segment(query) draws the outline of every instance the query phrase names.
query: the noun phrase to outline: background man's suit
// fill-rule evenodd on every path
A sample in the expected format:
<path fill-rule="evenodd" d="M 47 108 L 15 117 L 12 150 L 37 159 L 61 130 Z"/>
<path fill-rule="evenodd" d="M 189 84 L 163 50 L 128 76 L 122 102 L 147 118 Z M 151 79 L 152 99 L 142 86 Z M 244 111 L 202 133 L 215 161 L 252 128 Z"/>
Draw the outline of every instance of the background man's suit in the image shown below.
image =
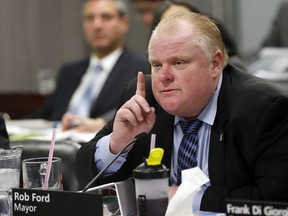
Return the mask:
<path fill-rule="evenodd" d="M 264 40 L 263 46 L 268 47 L 288 47 L 288 29 L 287 25 L 288 21 L 288 1 L 286 1 L 281 4 L 280 5 L 278 12 L 275 18 L 275 19 L 268 36 L 265 41 Z"/>
<path fill-rule="evenodd" d="M 97 99 L 92 106 L 89 118 L 101 117 L 107 120 L 111 119 L 111 110 L 115 109 L 123 87 L 128 81 L 137 76 L 138 71 L 142 71 L 149 74 L 150 70 L 149 65 L 147 61 L 141 58 L 136 54 L 126 48 L 125 49 L 117 61 L 106 81 Z M 79 84 L 89 65 L 89 58 L 79 62 L 65 65 L 61 70 L 56 85 L 56 90 L 38 110 L 29 117 L 34 118 L 42 118 L 50 120 L 60 120 L 67 110 L 70 101 Z"/>
<path fill-rule="evenodd" d="M 223 73 L 223 80 L 218 100 L 216 119 L 211 131 L 208 167 L 209 175 L 212 186 L 207 188 L 203 196 L 200 210 L 221 212 L 225 211 L 224 202 L 225 198 L 280 200 L 288 201 L 288 111 L 288 98 L 272 87 L 265 81 L 247 74 L 228 64 Z M 150 105 L 156 108 L 156 122 L 151 132 L 157 135 L 156 146 L 165 149 L 163 163 L 170 168 L 171 155 L 173 143 L 173 131 L 174 117 L 166 113 L 156 102 L 152 94 L 150 77 L 146 77 L 146 98 Z M 76 175 L 82 187 L 86 185 L 97 173 L 93 160 L 96 142 L 103 136 L 112 133 L 112 120 L 96 136 L 93 140 L 82 146 L 76 158 Z M 133 169 L 143 161 L 143 157 L 147 157 L 149 153 L 150 137 L 142 141 L 137 142 L 128 154 L 127 160 L 116 174 L 97 182 L 98 185 L 111 181 L 119 181 L 130 177 Z M 136 80 L 127 86 L 123 95 L 119 107 L 135 94 L 136 86 Z"/>

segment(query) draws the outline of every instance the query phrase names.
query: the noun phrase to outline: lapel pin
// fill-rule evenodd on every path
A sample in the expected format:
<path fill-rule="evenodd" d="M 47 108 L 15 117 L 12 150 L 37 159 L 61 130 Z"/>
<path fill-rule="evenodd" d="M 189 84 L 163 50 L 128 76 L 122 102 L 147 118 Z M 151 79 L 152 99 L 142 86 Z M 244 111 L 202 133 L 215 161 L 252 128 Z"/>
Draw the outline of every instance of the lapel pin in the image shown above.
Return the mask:
<path fill-rule="evenodd" d="M 221 133 L 220 136 L 219 140 L 222 141 L 223 141 L 223 133 Z"/>

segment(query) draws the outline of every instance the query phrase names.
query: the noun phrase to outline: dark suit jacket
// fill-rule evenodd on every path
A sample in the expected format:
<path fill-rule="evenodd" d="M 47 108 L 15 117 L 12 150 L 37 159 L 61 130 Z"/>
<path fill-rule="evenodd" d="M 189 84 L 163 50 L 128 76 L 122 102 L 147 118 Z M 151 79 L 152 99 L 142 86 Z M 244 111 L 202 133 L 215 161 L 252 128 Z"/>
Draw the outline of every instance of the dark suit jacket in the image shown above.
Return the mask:
<path fill-rule="evenodd" d="M 218 100 L 217 112 L 214 124 L 211 129 L 210 146 L 208 164 L 209 177 L 212 185 L 206 189 L 201 202 L 201 210 L 208 211 L 225 212 L 224 202 L 225 198 L 243 199 L 288 201 L 288 98 L 281 92 L 263 80 L 252 76 L 228 64 L 223 73 L 223 80 Z M 170 169 L 171 154 L 173 143 L 173 129 L 174 117 L 166 113 L 156 102 L 152 93 L 150 80 L 147 76 L 146 88 L 147 100 L 156 110 L 156 122 L 151 132 L 157 135 L 157 141 L 156 146 L 165 150 L 162 162 Z M 76 175 L 82 187 L 86 184 L 97 174 L 93 157 L 96 143 L 103 136 L 112 132 L 112 120 L 96 136 L 92 141 L 82 146 L 76 157 Z M 147 157 L 149 153 L 150 139 L 147 139 L 136 143 L 128 154 L 127 160 L 116 174 L 97 182 L 99 184 L 111 181 L 119 181 L 130 177 L 134 168 L 142 162 L 143 157 Z M 122 104 L 134 94 L 136 87 L 136 80 L 127 86 L 122 97 Z"/>
<path fill-rule="evenodd" d="M 269 33 L 267 38 L 264 40 L 263 45 L 265 47 L 288 47 L 288 30 L 287 26 L 288 18 L 288 1 L 283 1 L 285 2 L 281 3 L 277 14 L 274 21 L 273 25 L 272 25 Z"/>
<path fill-rule="evenodd" d="M 7 149 L 9 149 L 9 140 L 7 132 L 5 123 L 4 119 L 0 116 L 0 148 Z"/>
<path fill-rule="evenodd" d="M 135 77 L 140 70 L 147 74 L 150 70 L 148 61 L 141 57 L 137 54 L 125 48 L 123 52 L 117 61 L 105 83 L 97 99 L 93 105 L 90 113 L 90 117 L 102 117 L 107 120 L 110 120 L 114 113 L 111 115 L 111 110 L 115 111 L 123 86 L 130 80 Z M 67 110 L 70 100 L 78 86 L 89 65 L 89 59 L 88 59 L 75 63 L 64 65 L 61 70 L 58 78 L 55 91 L 40 108 L 27 118 L 42 118 L 50 120 L 60 120 Z"/>

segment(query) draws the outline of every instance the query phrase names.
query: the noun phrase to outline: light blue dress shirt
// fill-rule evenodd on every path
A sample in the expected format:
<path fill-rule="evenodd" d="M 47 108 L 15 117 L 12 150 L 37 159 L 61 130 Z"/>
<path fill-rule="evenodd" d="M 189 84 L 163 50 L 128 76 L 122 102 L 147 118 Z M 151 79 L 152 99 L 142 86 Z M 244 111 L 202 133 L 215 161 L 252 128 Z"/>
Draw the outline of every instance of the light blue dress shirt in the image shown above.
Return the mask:
<path fill-rule="evenodd" d="M 217 86 L 216 90 L 213 96 L 209 102 L 202 111 L 197 118 L 203 122 L 203 123 L 198 132 L 198 144 L 197 161 L 197 165 L 209 179 L 208 164 L 210 140 L 211 128 L 214 122 L 216 116 L 217 108 L 217 103 L 220 90 L 222 82 L 222 74 Z M 171 166 L 170 181 L 171 185 L 176 185 L 177 179 L 177 159 L 178 151 L 183 135 L 182 130 L 179 123 L 180 120 L 186 120 L 181 117 L 177 116 L 176 115 L 174 123 L 174 143 L 171 161 Z M 201 199 L 205 190 L 210 184 L 210 182 L 206 183 L 208 184 L 203 185 L 200 191 L 196 195 L 194 199 L 193 207 L 193 211 L 199 211 L 200 207 Z"/>
<path fill-rule="evenodd" d="M 197 165 L 205 174 L 209 179 L 208 164 L 208 160 L 211 128 L 214 122 L 216 116 L 217 108 L 217 103 L 220 90 L 222 82 L 222 76 L 221 74 L 217 87 L 213 96 L 209 102 L 197 118 L 204 122 L 198 132 L 198 137 L 199 143 L 197 155 Z M 183 135 L 179 122 L 181 120 L 185 120 L 181 117 L 175 115 L 174 128 L 174 138 L 173 142 L 174 144 L 172 153 L 171 164 L 170 181 L 171 185 L 176 185 L 177 179 L 177 161 L 178 149 L 182 139 Z M 97 170 L 101 170 L 109 163 L 114 159 L 115 155 L 110 152 L 109 148 L 110 134 L 101 138 L 96 145 L 96 149 L 94 157 L 96 165 Z M 121 155 L 105 172 L 105 176 L 110 175 L 116 172 L 122 165 L 126 161 L 126 157 L 128 153 Z M 193 211 L 199 211 L 200 207 L 201 199 L 205 190 L 210 184 L 210 181 L 205 185 L 203 185 L 201 189 L 197 194 L 194 200 L 193 207 Z"/>
<path fill-rule="evenodd" d="M 93 100 L 96 100 L 100 93 L 113 68 L 119 58 L 123 52 L 123 48 L 119 48 L 108 55 L 101 59 L 94 55 L 90 56 L 89 66 L 88 66 L 87 70 L 83 76 L 79 85 L 73 94 L 70 102 L 68 108 L 68 113 L 74 115 L 89 116 L 91 107 L 93 103 L 88 103 L 87 106 L 81 107 L 81 103 L 83 99 L 85 93 L 92 80 L 94 80 L 93 87 L 94 85 L 93 92 Z M 97 66 L 101 65 L 101 73 L 94 74 Z"/>

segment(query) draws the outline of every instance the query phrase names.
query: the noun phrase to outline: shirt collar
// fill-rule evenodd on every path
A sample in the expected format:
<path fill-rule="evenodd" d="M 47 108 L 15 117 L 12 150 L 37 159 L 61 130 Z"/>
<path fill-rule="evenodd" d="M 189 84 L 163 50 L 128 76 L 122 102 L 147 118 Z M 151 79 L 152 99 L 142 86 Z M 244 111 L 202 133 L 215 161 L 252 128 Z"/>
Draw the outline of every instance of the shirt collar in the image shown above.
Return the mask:
<path fill-rule="evenodd" d="M 209 102 L 198 116 L 197 119 L 198 119 L 210 125 L 213 125 L 216 115 L 217 109 L 217 103 L 220 90 L 222 83 L 222 78 L 223 74 L 221 74 L 220 78 L 215 91 L 212 97 Z M 184 118 L 179 116 L 175 116 L 174 126 L 175 125 L 179 122 L 179 121 L 184 119 Z"/>
<path fill-rule="evenodd" d="M 123 52 L 123 48 L 119 48 L 117 49 L 103 58 L 101 59 L 100 59 L 95 55 L 91 55 L 90 58 L 89 68 L 94 68 L 97 66 L 95 65 L 101 64 L 103 70 L 107 71 L 111 71 L 114 66 L 116 63 L 118 59 Z"/>

